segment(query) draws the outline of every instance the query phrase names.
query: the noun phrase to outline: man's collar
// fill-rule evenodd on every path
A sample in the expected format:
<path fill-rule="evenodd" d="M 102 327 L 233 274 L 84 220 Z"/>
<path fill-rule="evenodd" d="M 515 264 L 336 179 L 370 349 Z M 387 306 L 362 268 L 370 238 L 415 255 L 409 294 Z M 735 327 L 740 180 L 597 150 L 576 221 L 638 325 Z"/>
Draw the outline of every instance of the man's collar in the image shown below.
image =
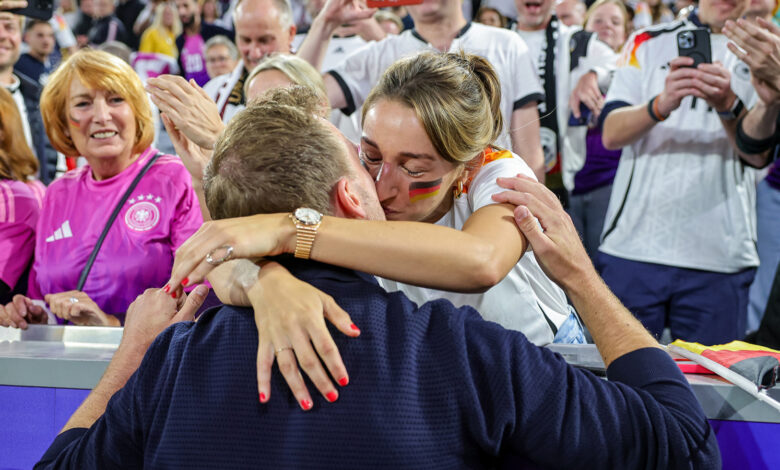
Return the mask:
<path fill-rule="evenodd" d="M 8 85 L 3 85 L 4 87 L 9 93 L 14 94 L 20 88 L 21 84 L 21 80 L 14 74 L 10 75 L 14 81 L 12 84 Z"/>
<path fill-rule="evenodd" d="M 298 278 L 306 282 L 327 279 L 345 282 L 365 281 L 373 284 L 377 283 L 373 276 L 354 270 L 326 264 L 311 260 L 306 260 L 295 258 L 291 255 L 283 255 L 268 259 L 278 262 L 282 265 Z"/>

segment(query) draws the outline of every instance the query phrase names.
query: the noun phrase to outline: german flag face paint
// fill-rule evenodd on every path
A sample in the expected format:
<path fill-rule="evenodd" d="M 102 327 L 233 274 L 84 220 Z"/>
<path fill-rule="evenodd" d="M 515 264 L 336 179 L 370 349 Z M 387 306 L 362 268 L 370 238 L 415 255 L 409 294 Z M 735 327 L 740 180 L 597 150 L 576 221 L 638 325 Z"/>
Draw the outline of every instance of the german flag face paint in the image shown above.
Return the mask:
<path fill-rule="evenodd" d="M 69 124 L 73 127 L 77 129 L 80 128 L 81 125 L 79 120 L 75 119 L 73 116 L 69 115 L 68 116 Z"/>
<path fill-rule="evenodd" d="M 409 185 L 409 199 L 412 204 L 428 198 L 436 196 L 440 191 L 442 182 L 442 178 L 427 182 L 414 182 Z"/>

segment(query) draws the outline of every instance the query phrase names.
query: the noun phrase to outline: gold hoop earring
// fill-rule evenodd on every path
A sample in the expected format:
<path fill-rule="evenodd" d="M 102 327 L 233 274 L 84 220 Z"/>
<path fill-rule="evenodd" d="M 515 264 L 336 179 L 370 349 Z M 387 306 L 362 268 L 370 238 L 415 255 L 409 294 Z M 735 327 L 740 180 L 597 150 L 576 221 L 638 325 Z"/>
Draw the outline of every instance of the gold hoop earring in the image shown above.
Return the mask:
<path fill-rule="evenodd" d="M 463 193 L 463 181 L 459 180 L 457 184 L 453 189 L 453 195 L 455 199 L 458 199 Z"/>

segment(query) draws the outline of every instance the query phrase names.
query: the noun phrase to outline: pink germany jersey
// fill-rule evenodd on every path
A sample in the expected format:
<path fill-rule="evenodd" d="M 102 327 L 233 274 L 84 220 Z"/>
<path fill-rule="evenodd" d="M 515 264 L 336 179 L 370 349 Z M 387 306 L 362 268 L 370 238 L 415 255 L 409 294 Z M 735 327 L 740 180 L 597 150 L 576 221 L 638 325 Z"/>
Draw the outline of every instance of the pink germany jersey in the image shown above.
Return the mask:
<path fill-rule="evenodd" d="M 28 183 L 12 180 L 0 180 L 0 280 L 13 289 L 28 266 L 33 256 L 35 241 L 35 231 L 44 194 L 46 188 L 40 182 L 36 181 Z"/>
<path fill-rule="evenodd" d="M 130 303 L 147 288 L 162 287 L 169 277 L 176 249 L 202 225 L 202 216 L 189 174 L 178 157 L 164 154 L 153 164 L 126 201 L 105 239 L 83 289 L 106 313 L 119 315 L 122 320 Z M 36 253 L 31 278 L 30 298 L 42 298 L 46 294 L 76 289 L 79 277 L 110 215 L 133 180 L 157 150 L 150 147 L 132 164 L 119 175 L 103 181 L 94 180 L 89 165 L 69 172 L 48 187 L 37 228 Z"/>

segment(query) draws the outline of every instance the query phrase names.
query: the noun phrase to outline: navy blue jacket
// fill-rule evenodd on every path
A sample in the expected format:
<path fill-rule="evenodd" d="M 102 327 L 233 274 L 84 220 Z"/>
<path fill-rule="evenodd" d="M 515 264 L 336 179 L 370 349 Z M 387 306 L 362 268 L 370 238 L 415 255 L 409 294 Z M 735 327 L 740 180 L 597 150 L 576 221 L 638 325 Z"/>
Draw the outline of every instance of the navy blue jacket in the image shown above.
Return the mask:
<path fill-rule="evenodd" d="M 47 185 L 56 177 L 57 153 L 51 145 L 44 128 L 39 106 L 40 96 L 42 88 L 38 82 L 20 73 L 14 73 L 20 80 L 20 91 L 24 100 L 35 152 L 39 162 L 39 170 L 40 180 Z"/>
<path fill-rule="evenodd" d="M 682 374 L 665 352 L 655 348 L 636 351 L 614 361 L 608 370 L 609 382 L 567 365 L 559 355 L 529 343 L 522 334 L 485 321 L 470 307 L 456 308 L 447 301 L 430 302 L 418 308 L 401 293 L 386 294 L 369 276 L 313 263 L 295 262 L 293 273 L 333 296 L 362 330 L 361 337 L 352 339 L 333 333 L 350 375 L 350 384 L 340 389 L 339 401 L 331 404 L 317 394 L 312 411 L 302 412 L 278 371 L 274 367 L 271 401 L 264 405 L 258 402 L 256 375 L 257 334 L 251 310 L 228 307 L 207 311 L 197 323 L 180 323 L 166 330 L 152 345 L 135 376 L 111 400 L 104 415 L 89 429 L 73 429 L 59 435 L 36 468 L 353 468 L 357 469 L 526 467 L 605 468 L 719 468 L 720 456 L 713 432 Z"/>

